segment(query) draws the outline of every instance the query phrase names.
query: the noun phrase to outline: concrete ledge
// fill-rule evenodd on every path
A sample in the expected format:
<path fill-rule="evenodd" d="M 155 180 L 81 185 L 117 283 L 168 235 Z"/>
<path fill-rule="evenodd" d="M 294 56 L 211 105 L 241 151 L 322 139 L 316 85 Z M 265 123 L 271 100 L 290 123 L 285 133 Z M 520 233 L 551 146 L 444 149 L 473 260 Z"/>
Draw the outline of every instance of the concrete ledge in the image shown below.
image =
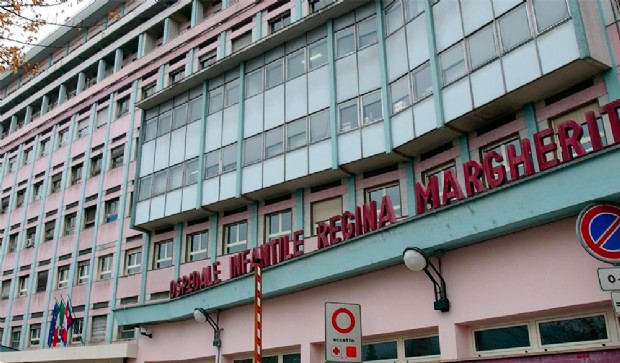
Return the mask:
<path fill-rule="evenodd" d="M 118 344 L 69 347 L 59 347 L 48 349 L 35 350 L 0 353 L 0 362 L 7 363 L 30 362 L 70 362 L 81 363 L 102 361 L 109 362 L 122 362 L 127 358 L 136 358 L 138 350 L 137 344 L 131 343 L 119 343 Z"/>

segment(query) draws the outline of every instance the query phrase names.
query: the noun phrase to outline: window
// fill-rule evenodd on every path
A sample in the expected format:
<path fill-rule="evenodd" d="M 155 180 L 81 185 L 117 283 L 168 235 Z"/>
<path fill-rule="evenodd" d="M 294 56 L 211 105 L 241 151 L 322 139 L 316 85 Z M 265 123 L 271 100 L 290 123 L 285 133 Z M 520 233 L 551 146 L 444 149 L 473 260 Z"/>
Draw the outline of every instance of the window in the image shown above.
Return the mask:
<path fill-rule="evenodd" d="M 16 233 L 9 236 L 8 254 L 16 251 L 17 247 L 17 238 L 18 234 Z"/>
<path fill-rule="evenodd" d="M 265 220 L 266 224 L 266 236 L 265 241 L 266 241 L 287 235 L 290 235 L 292 230 L 292 215 L 291 210 L 284 211 L 268 215 Z"/>
<path fill-rule="evenodd" d="M 335 34 L 336 52 L 336 58 L 340 58 L 352 53 L 356 51 L 355 38 L 354 32 L 355 32 L 354 27 L 349 27 L 339 31 Z"/>
<path fill-rule="evenodd" d="M 141 142 L 145 143 L 154 139 L 155 139 L 157 132 L 157 118 L 154 118 L 150 120 L 147 120 L 144 127 L 144 131 L 143 136 L 144 140 Z"/>
<path fill-rule="evenodd" d="M 105 223 L 113 222 L 113 221 L 117 220 L 118 216 L 119 198 L 114 198 L 116 199 L 109 200 L 105 202 Z"/>
<path fill-rule="evenodd" d="M 277 32 L 279 30 L 289 25 L 291 20 L 290 11 L 284 14 L 273 19 L 269 21 L 269 24 L 271 33 Z"/>
<path fill-rule="evenodd" d="M 331 4 L 335 0 L 310 0 L 311 11 L 314 12 L 319 10 Z"/>
<path fill-rule="evenodd" d="M 492 25 L 489 25 L 469 37 L 467 43 L 469 51 L 470 63 L 472 69 L 474 70 L 489 62 L 491 60 L 497 57 L 497 54 L 495 44 L 495 38 Z"/>
<path fill-rule="evenodd" d="M 66 235 L 70 235 L 74 233 L 75 233 L 76 219 L 76 215 L 77 214 L 73 213 L 65 216 L 64 227 L 64 234 Z"/>
<path fill-rule="evenodd" d="M 16 194 L 15 209 L 22 207 L 24 203 L 25 190 L 19 190 L 21 191 L 17 191 Z"/>
<path fill-rule="evenodd" d="M 205 69 L 206 68 L 213 64 L 217 59 L 217 55 L 216 51 L 212 51 L 200 57 L 199 61 L 200 63 L 201 69 Z"/>
<path fill-rule="evenodd" d="M 567 8 L 566 0 L 534 0 L 533 3 L 538 32 L 541 32 L 569 17 L 568 6 Z"/>
<path fill-rule="evenodd" d="M 129 250 L 126 252 L 125 269 L 125 275 L 132 275 L 141 272 L 142 251 L 141 247 L 137 249 Z"/>
<path fill-rule="evenodd" d="M 173 246 L 173 240 L 167 240 L 169 241 L 158 242 L 154 244 L 154 259 L 153 268 L 158 269 L 167 267 L 172 266 Z"/>
<path fill-rule="evenodd" d="M 89 278 L 90 260 L 85 260 L 87 261 L 82 261 L 78 263 L 78 267 L 77 284 L 79 285 L 84 284 L 88 282 Z"/>
<path fill-rule="evenodd" d="M 376 26 L 376 20 L 375 15 L 369 18 L 362 21 L 357 24 L 358 36 L 358 46 L 360 49 L 367 46 L 377 43 Z"/>
<path fill-rule="evenodd" d="M 217 150 L 207 154 L 205 160 L 205 179 L 208 178 L 215 176 L 219 174 L 219 162 L 220 152 L 221 151 Z"/>
<path fill-rule="evenodd" d="M 593 316 L 542 322 L 537 323 L 540 335 L 540 342 L 542 346 L 571 343 L 588 342 L 607 340 L 608 338 L 605 315 L 597 315 Z"/>
<path fill-rule="evenodd" d="M 475 350 L 479 352 L 496 350 L 526 347 L 530 347 L 528 325 L 518 325 L 506 327 L 493 328 L 482 330 L 474 331 Z"/>
<path fill-rule="evenodd" d="M 69 266 L 58 267 L 57 284 L 57 288 L 59 289 L 64 288 L 69 286 Z"/>
<path fill-rule="evenodd" d="M 283 64 L 284 60 L 280 59 L 269 64 L 265 67 L 266 77 L 266 88 L 268 89 L 280 84 L 283 82 L 284 66 Z"/>
<path fill-rule="evenodd" d="M 412 73 L 412 78 L 414 93 L 414 101 L 417 101 L 423 98 L 432 93 L 432 79 L 431 75 L 430 64 L 426 63 L 417 69 Z"/>
<path fill-rule="evenodd" d="M 72 329 L 70 341 L 71 343 L 82 342 L 83 319 L 84 318 L 75 318 L 73 322 L 73 327 Z"/>
<path fill-rule="evenodd" d="M 237 149 L 236 144 L 232 144 L 222 149 L 222 174 L 236 169 L 237 162 L 236 157 L 237 153 Z"/>
<path fill-rule="evenodd" d="M 142 88 L 142 99 L 147 98 L 153 95 L 156 91 L 156 83 L 154 82 L 152 83 L 147 85 Z"/>
<path fill-rule="evenodd" d="M 455 81 L 467 73 L 466 69 L 463 50 L 462 43 L 458 43 L 458 44 L 443 52 L 439 56 L 441 66 L 442 84 L 445 86 Z"/>
<path fill-rule="evenodd" d="M 199 176 L 199 169 L 198 171 L 199 165 L 197 157 L 196 159 L 191 160 L 186 162 L 185 167 L 185 186 L 195 184 L 198 182 Z"/>
<path fill-rule="evenodd" d="M 51 142 L 49 138 L 46 139 L 41 141 L 40 143 L 39 156 L 43 156 L 48 154 L 50 150 Z"/>
<path fill-rule="evenodd" d="M 58 133 L 58 147 L 64 146 L 64 145 L 68 143 L 69 139 L 69 130 L 67 129 L 63 129 L 65 130 L 60 130 Z"/>
<path fill-rule="evenodd" d="M 151 189 L 152 185 L 151 182 L 151 178 L 152 177 L 149 176 L 145 177 L 140 180 L 138 200 L 142 200 L 147 199 L 151 196 Z"/>
<path fill-rule="evenodd" d="M 183 186 L 183 174 L 184 164 L 179 164 L 169 169 L 168 178 L 168 190 L 174 190 Z"/>
<path fill-rule="evenodd" d="M 357 99 L 353 99 L 346 102 L 342 103 L 338 105 L 338 114 L 339 128 L 340 132 L 344 132 L 358 128 L 358 114 Z"/>
<path fill-rule="evenodd" d="M 41 326 L 40 324 L 34 324 L 30 326 L 30 335 L 29 346 L 34 347 L 39 345 L 40 344 Z"/>
<path fill-rule="evenodd" d="M 292 150 L 306 145 L 307 142 L 306 137 L 306 120 L 307 119 L 303 118 L 286 124 L 286 128 L 287 150 Z"/>
<path fill-rule="evenodd" d="M 247 246 L 247 221 L 226 225 L 224 226 L 225 236 L 224 254 L 227 254 L 239 252 L 245 250 Z"/>
<path fill-rule="evenodd" d="M 129 109 L 129 104 L 130 98 L 131 97 L 127 96 L 117 101 L 116 106 L 116 118 L 119 118 L 128 113 Z"/>
<path fill-rule="evenodd" d="M 382 113 L 382 109 L 381 94 L 379 90 L 362 96 L 362 115 L 363 125 L 367 125 L 381 120 L 383 119 Z"/>
<path fill-rule="evenodd" d="M 48 276 L 49 272 L 48 270 L 44 270 L 46 271 L 41 271 L 37 273 L 37 278 L 36 293 L 38 293 L 46 291 L 47 289 Z"/>
<path fill-rule="evenodd" d="M 62 173 L 58 173 L 58 174 L 53 175 L 51 179 L 51 193 L 54 193 L 60 191 L 61 187 L 62 175 Z"/>
<path fill-rule="evenodd" d="M 98 128 L 105 126 L 107 124 L 109 111 L 107 106 L 96 112 L 96 119 L 95 123 L 97 129 Z"/>
<path fill-rule="evenodd" d="M 29 164 L 29 163 L 33 161 L 34 157 L 34 153 L 32 148 L 28 148 L 23 151 L 23 165 Z"/>
<path fill-rule="evenodd" d="M 27 229 L 25 239 L 24 248 L 30 248 L 34 247 L 35 241 L 36 231 L 36 227 L 32 227 L 32 228 Z"/>
<path fill-rule="evenodd" d="M 439 337 L 436 335 L 434 336 L 417 338 L 404 340 L 405 353 L 405 357 L 409 358 L 430 356 L 435 355 L 440 355 Z"/>
<path fill-rule="evenodd" d="M 395 1 L 392 5 L 388 7 L 385 11 L 386 35 L 388 35 L 394 32 L 398 29 L 403 26 L 403 17 L 402 6 L 400 1 Z M 405 1 L 408 2 L 409 0 Z"/>
<path fill-rule="evenodd" d="M 99 155 L 92 158 L 91 157 L 90 173 L 91 177 L 95 176 L 100 174 L 102 169 L 102 155 Z"/>
<path fill-rule="evenodd" d="M 1 211 L 0 213 L 6 213 L 8 209 L 9 203 L 10 198 L 8 197 L 4 198 L 3 197 L 0 203 L 0 207 Z"/>
<path fill-rule="evenodd" d="M 18 282 L 19 280 L 17 295 L 18 297 L 25 296 L 27 295 L 28 289 L 28 284 L 29 276 L 20 276 Z"/>
<path fill-rule="evenodd" d="M 53 240 L 54 236 L 55 228 L 55 221 L 50 221 L 45 223 L 44 228 L 44 242 L 50 241 Z"/>
<path fill-rule="evenodd" d="M 85 208 L 84 213 L 84 229 L 93 228 L 96 220 L 97 212 L 97 208 L 96 206 L 93 206 Z"/>
<path fill-rule="evenodd" d="M 367 190 L 367 201 L 375 201 L 377 204 L 377 210 L 379 215 L 380 213 L 381 201 L 384 196 L 388 196 L 392 203 L 395 215 L 398 217 L 402 216 L 401 202 L 400 187 L 399 183 L 390 185 L 374 188 Z"/>
<path fill-rule="evenodd" d="M 209 114 L 211 114 L 217 112 L 221 110 L 223 106 L 223 87 L 220 87 L 209 91 L 209 100 L 208 104 L 209 110 Z"/>
<path fill-rule="evenodd" d="M 158 122 L 157 136 L 161 136 L 171 131 L 171 127 L 172 127 L 171 123 L 172 119 L 172 111 L 168 111 L 159 115 Z"/>
<path fill-rule="evenodd" d="M 265 158 L 269 158 L 282 153 L 284 149 L 283 131 L 283 127 L 279 127 L 269 131 L 265 133 Z"/>
<path fill-rule="evenodd" d="M 124 159 L 124 150 L 123 146 L 119 146 L 114 148 L 111 150 L 111 169 L 114 169 L 123 165 Z"/>
<path fill-rule="evenodd" d="M 507 146 L 512 145 L 515 147 L 517 155 L 521 155 L 521 145 L 519 140 L 518 135 L 516 135 L 505 139 L 482 148 L 481 153 L 481 161 L 484 155 L 492 151 L 494 151 L 501 155 L 503 160 L 500 164 L 493 159 L 492 160 L 492 167 L 501 166 L 505 169 L 507 178 L 508 180 L 512 180 L 517 178 L 511 176 L 508 161 Z M 525 165 L 520 163 L 517 167 L 519 176 L 525 176 Z"/>
<path fill-rule="evenodd" d="M 33 185 L 33 200 L 39 200 L 42 198 L 43 194 L 43 182 L 38 182 Z"/>
<path fill-rule="evenodd" d="M 155 174 L 154 173 L 153 180 L 152 195 L 155 196 L 162 194 L 166 192 L 166 181 L 167 177 L 166 170 L 164 170 Z"/>
<path fill-rule="evenodd" d="M 408 0 L 404 2 L 405 4 L 405 11 L 407 19 L 408 20 L 410 20 L 416 17 L 424 11 L 422 3 L 420 0 Z"/>
<path fill-rule="evenodd" d="M 10 158 L 8 162 L 8 166 L 9 172 L 13 172 L 17 170 L 17 166 L 16 157 L 12 157 L 14 158 Z"/>
<path fill-rule="evenodd" d="M 600 138 L 603 146 L 607 146 L 607 141 L 605 133 L 605 129 L 602 118 L 598 116 L 599 112 L 599 108 L 597 103 L 591 103 L 567 113 L 549 120 L 552 126 L 556 130 L 558 130 L 558 125 L 567 120 L 573 120 L 582 126 L 583 133 L 580 141 L 583 145 L 586 152 L 589 152 L 593 150 L 592 138 L 586 122 L 585 116 L 586 112 L 590 111 L 594 112 L 597 117 L 596 120 Z M 571 149 L 573 152 L 573 157 L 577 157 L 575 150 Z M 572 135 L 572 130 L 569 130 L 569 135 Z M 557 141 L 559 146 L 559 141 Z"/>
<path fill-rule="evenodd" d="M 11 328 L 11 337 L 10 346 L 15 349 L 19 349 L 21 334 L 21 327 L 16 326 Z"/>
<path fill-rule="evenodd" d="M 207 258 L 208 248 L 208 231 L 202 231 L 204 232 L 195 233 L 187 236 L 186 259 L 187 262 L 195 261 L 205 259 Z"/>
<path fill-rule="evenodd" d="M 81 181 L 83 165 L 81 163 L 76 165 L 71 168 L 71 185 L 75 185 L 79 183 Z"/>
<path fill-rule="evenodd" d="M 135 339 L 135 330 L 134 326 L 119 326 L 118 329 L 118 337 L 117 335 L 118 340 L 128 340 Z"/>
<path fill-rule="evenodd" d="M 312 203 L 311 207 L 312 213 L 312 231 L 313 235 L 316 235 L 316 229 L 318 222 L 322 222 L 327 220 L 331 217 L 342 213 L 342 197 L 336 197 L 329 199 L 320 201 Z"/>
<path fill-rule="evenodd" d="M 4 280 L 2 283 L 2 289 L 0 299 L 4 300 L 9 299 L 10 293 L 10 288 L 11 280 Z"/>
<path fill-rule="evenodd" d="M 499 19 L 499 26 L 501 38 L 502 49 L 504 53 L 509 51 L 520 45 L 530 39 L 531 37 L 526 8 L 525 3 L 505 15 Z"/>
<path fill-rule="evenodd" d="M 408 77 L 405 76 L 394 82 L 390 85 L 391 105 L 393 115 L 407 108 L 411 104 L 410 99 Z"/>
<path fill-rule="evenodd" d="M 327 64 L 327 40 L 322 40 L 312 44 L 308 47 L 309 51 L 309 70 L 315 69 L 323 65 Z"/>
<path fill-rule="evenodd" d="M 262 156 L 261 147 L 262 149 L 262 135 L 258 135 L 253 137 L 249 138 L 244 141 L 245 145 L 244 150 L 244 165 L 249 165 L 257 162 L 261 160 Z"/>
<path fill-rule="evenodd" d="M 438 193 L 439 200 L 436 203 L 441 206 L 441 203 L 443 194 L 444 174 L 447 170 L 451 170 L 456 178 L 457 175 L 456 168 L 453 161 L 428 170 L 423 173 L 422 178 L 428 186 L 429 179 L 434 176 L 437 177 Z M 431 209 L 433 204 L 428 204 L 426 209 Z"/>
<path fill-rule="evenodd" d="M 227 107 L 235 104 L 238 103 L 239 99 L 239 79 L 236 79 L 236 80 L 229 82 L 225 85 L 225 107 Z"/>
<path fill-rule="evenodd" d="M 292 79 L 305 73 L 305 65 L 306 61 L 305 54 L 305 48 L 304 48 L 287 56 L 287 80 Z"/>
<path fill-rule="evenodd" d="M 171 85 L 179 82 L 184 78 L 185 70 L 186 69 L 182 68 L 180 69 L 175 71 L 171 73 L 170 72 L 169 78 L 170 76 L 170 83 Z"/>
<path fill-rule="evenodd" d="M 99 258 L 99 272 L 98 279 L 101 280 L 111 279 L 112 269 L 112 259 L 113 255 L 112 254 L 100 257 Z"/>
<path fill-rule="evenodd" d="M 252 32 L 250 31 L 232 40 L 232 51 L 233 53 L 238 51 L 242 49 L 251 44 L 252 40 Z"/>
<path fill-rule="evenodd" d="M 396 360 L 398 357 L 397 341 L 387 341 L 389 342 L 384 342 L 368 344 L 364 344 L 362 347 L 362 359 L 364 362 L 380 360 Z"/>
<path fill-rule="evenodd" d="M 81 138 L 87 135 L 89 131 L 89 128 L 88 119 L 87 119 L 79 122 L 78 121 L 77 128 L 77 138 Z"/>
<path fill-rule="evenodd" d="M 101 316 L 93 316 L 92 320 L 91 337 L 91 342 L 102 342 L 105 338 L 107 322 L 107 315 L 103 315 Z"/>
<path fill-rule="evenodd" d="M 262 92 L 263 82 L 263 73 L 262 68 L 246 75 L 245 82 L 245 97 L 248 98 L 253 96 L 261 92 Z"/>

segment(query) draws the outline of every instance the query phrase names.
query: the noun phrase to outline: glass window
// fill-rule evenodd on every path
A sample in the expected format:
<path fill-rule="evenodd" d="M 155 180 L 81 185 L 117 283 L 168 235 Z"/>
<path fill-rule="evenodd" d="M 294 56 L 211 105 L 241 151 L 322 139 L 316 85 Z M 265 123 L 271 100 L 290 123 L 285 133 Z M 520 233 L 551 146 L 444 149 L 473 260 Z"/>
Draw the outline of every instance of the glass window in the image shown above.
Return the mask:
<path fill-rule="evenodd" d="M 305 62 L 306 64 L 305 55 L 305 48 L 298 51 L 287 56 L 287 80 L 297 77 L 305 72 Z"/>
<path fill-rule="evenodd" d="M 123 146 L 119 146 L 111 150 L 111 165 L 110 169 L 114 169 L 114 168 L 122 166 L 124 161 L 124 151 Z"/>
<path fill-rule="evenodd" d="M 183 164 L 181 164 L 171 167 L 168 173 L 168 190 L 174 190 L 181 187 L 183 184 Z"/>
<path fill-rule="evenodd" d="M 443 85 L 449 84 L 466 74 L 466 69 L 462 44 L 460 43 L 443 52 L 440 56 L 441 72 Z"/>
<path fill-rule="evenodd" d="M 159 115 L 158 126 L 158 136 L 160 136 L 167 133 L 171 131 L 171 118 L 172 112 L 168 111 Z"/>
<path fill-rule="evenodd" d="M 330 129 L 329 114 L 328 110 L 324 110 L 311 115 L 309 121 L 310 125 L 310 143 L 325 139 L 330 137 Z"/>
<path fill-rule="evenodd" d="M 219 174 L 219 158 L 220 152 L 221 151 L 217 150 L 207 154 L 205 160 L 205 178 L 207 178 L 215 176 Z"/>
<path fill-rule="evenodd" d="M 510 12 L 499 19 L 499 23 L 501 38 L 503 52 L 507 52 L 512 49 L 523 43 L 531 38 L 530 31 L 525 3 Z"/>
<path fill-rule="evenodd" d="M 407 108 L 410 104 L 410 99 L 408 77 L 405 76 L 394 82 L 390 85 L 391 105 L 393 115 Z"/>
<path fill-rule="evenodd" d="M 17 296 L 26 296 L 28 291 L 28 286 L 29 276 L 20 276 L 19 279 L 19 283 L 18 287 Z"/>
<path fill-rule="evenodd" d="M 57 283 L 57 287 L 58 289 L 68 287 L 69 283 L 69 266 L 58 267 Z"/>
<path fill-rule="evenodd" d="M 217 58 L 217 53 L 216 51 L 212 51 L 202 56 L 199 61 L 202 69 L 209 67 L 212 64 L 216 62 Z"/>
<path fill-rule="evenodd" d="M 283 63 L 283 59 L 279 59 L 271 63 L 266 66 L 266 88 L 268 89 L 280 84 L 283 82 L 283 74 L 284 68 Z"/>
<path fill-rule="evenodd" d="M 244 165 L 249 165 L 259 161 L 262 159 L 262 155 L 261 151 L 262 147 L 262 134 L 258 135 L 245 140 L 244 155 Z"/>
<path fill-rule="evenodd" d="M 153 185 L 152 190 L 153 196 L 159 195 L 166 192 L 166 179 L 167 175 L 166 170 L 160 172 L 155 174 L 153 177 Z"/>
<path fill-rule="evenodd" d="M 99 342 L 104 340 L 105 338 L 107 323 L 107 315 L 100 316 L 93 316 L 92 320 L 91 335 L 91 342 Z"/>
<path fill-rule="evenodd" d="M 145 177 L 140 180 L 139 193 L 138 200 L 143 200 L 151 197 L 151 188 L 152 187 L 151 180 L 151 176 L 146 176 L 148 177 Z"/>
<path fill-rule="evenodd" d="M 119 199 L 115 198 L 116 199 L 112 199 L 105 202 L 105 223 L 116 221 L 118 217 Z"/>
<path fill-rule="evenodd" d="M 298 352 L 297 354 L 287 354 L 283 355 L 282 363 L 301 363 L 301 356 Z"/>
<path fill-rule="evenodd" d="M 34 347 L 38 346 L 40 344 L 41 326 L 40 324 L 34 324 L 30 326 L 30 337 L 29 346 Z"/>
<path fill-rule="evenodd" d="M 41 271 L 37 273 L 36 293 L 43 292 L 47 290 L 47 285 L 49 270 L 44 270 L 46 271 Z"/>
<path fill-rule="evenodd" d="M 363 125 L 367 125 L 383 119 L 382 112 L 381 92 L 378 89 L 377 91 L 367 94 L 362 97 L 362 113 Z"/>
<path fill-rule="evenodd" d="M 309 69 L 311 70 L 319 67 L 323 65 L 327 64 L 327 42 L 324 38 L 323 40 L 317 42 L 309 46 Z"/>
<path fill-rule="evenodd" d="M 404 339 L 405 357 L 419 357 L 433 355 L 440 355 L 439 336 L 432 336 L 430 337 L 419 338 L 411 339 Z"/>
<path fill-rule="evenodd" d="M 58 147 L 65 145 L 69 140 L 69 130 L 67 129 L 65 129 L 58 132 Z"/>
<path fill-rule="evenodd" d="M 290 11 L 283 15 L 269 21 L 269 22 L 271 33 L 273 33 L 289 25 L 290 25 L 290 21 L 291 19 L 290 15 Z"/>
<path fill-rule="evenodd" d="M 306 145 L 307 142 L 306 137 L 306 120 L 307 119 L 303 118 L 286 124 L 287 144 L 287 150 L 292 150 Z"/>
<path fill-rule="evenodd" d="M 99 258 L 99 280 L 103 280 L 110 279 L 112 274 L 112 254 L 111 254 Z"/>
<path fill-rule="evenodd" d="M 158 269 L 167 267 L 172 266 L 173 246 L 173 240 L 166 241 L 160 242 L 155 243 L 154 256 L 154 261 L 153 268 Z"/>
<path fill-rule="evenodd" d="M 220 87 L 213 90 L 209 91 L 209 101 L 208 99 L 209 114 L 211 114 L 221 110 L 223 106 L 223 87 Z"/>
<path fill-rule="evenodd" d="M 497 56 L 495 45 L 495 38 L 493 32 L 493 26 L 490 25 L 477 32 L 468 38 L 468 43 L 471 68 L 475 69 L 483 65 Z"/>
<path fill-rule="evenodd" d="M 187 262 L 201 260 L 208 258 L 207 252 L 208 248 L 208 231 L 202 231 L 204 232 L 195 233 L 187 236 L 187 245 L 186 249 L 187 253 L 186 260 Z"/>
<path fill-rule="evenodd" d="M 76 214 L 72 212 L 72 214 L 65 216 L 64 227 L 64 232 L 65 235 L 69 235 L 75 233 L 76 218 Z"/>
<path fill-rule="evenodd" d="M 87 283 L 89 278 L 89 273 L 90 263 L 87 259 L 86 261 L 82 261 L 78 263 L 78 270 L 77 283 L 78 285 Z"/>
<path fill-rule="evenodd" d="M 521 146 L 520 141 L 518 135 L 509 138 L 508 140 L 505 139 L 482 148 L 481 153 L 481 161 L 484 155 L 492 151 L 494 151 L 498 153 L 502 156 L 503 160 L 501 163 L 496 161 L 497 160 L 492 159 L 492 167 L 503 166 L 506 171 L 506 174 L 509 179 L 512 179 L 510 173 L 510 168 L 508 162 L 507 146 L 512 145 L 515 147 L 517 156 L 521 154 Z M 525 168 L 524 164 L 519 164 L 517 168 L 519 176 L 525 176 Z"/>
<path fill-rule="evenodd" d="M 237 147 L 236 143 L 228 146 L 222 149 L 222 174 L 236 169 L 237 161 Z"/>
<path fill-rule="evenodd" d="M 376 20 L 375 15 L 369 18 L 362 21 L 357 24 L 358 30 L 358 47 L 362 48 L 377 42 L 376 27 Z"/>
<path fill-rule="evenodd" d="M 263 72 L 262 68 L 246 75 L 245 82 L 245 97 L 248 98 L 261 92 L 262 92 L 263 80 Z"/>
<path fill-rule="evenodd" d="M 363 362 L 380 360 L 397 359 L 397 341 L 390 341 L 388 342 L 384 342 L 371 344 L 367 344 L 363 345 L 362 350 L 362 358 Z"/>
<path fill-rule="evenodd" d="M 335 34 L 336 46 L 336 58 L 339 58 L 354 52 L 356 48 L 355 44 L 354 27 L 349 27 L 340 31 Z"/>
<path fill-rule="evenodd" d="M 225 240 L 224 253 L 227 254 L 239 252 L 245 250 L 247 245 L 247 223 L 248 222 L 244 221 L 239 223 L 231 224 L 225 226 L 225 233 L 226 237 Z"/>
<path fill-rule="evenodd" d="M 156 118 L 146 121 L 144 132 L 144 143 L 154 139 L 156 137 L 157 129 L 157 118 Z"/>
<path fill-rule="evenodd" d="M 386 30 L 386 34 L 388 35 L 394 32 L 398 29 L 403 25 L 403 20 L 402 7 L 401 2 L 397 0 L 385 11 Z"/>
<path fill-rule="evenodd" d="M 267 158 L 280 154 L 284 151 L 283 127 L 279 127 L 269 131 L 265 133 L 265 158 Z"/>
<path fill-rule="evenodd" d="M 141 272 L 142 251 L 141 248 L 132 250 L 128 250 L 126 254 L 125 271 L 125 275 L 132 275 Z"/>
<path fill-rule="evenodd" d="M 250 31 L 232 40 L 232 52 L 235 52 L 246 47 L 247 46 L 251 44 L 252 40 L 252 32 Z"/>
<path fill-rule="evenodd" d="M 369 202 L 374 200 L 377 204 L 377 208 L 378 212 L 380 211 L 381 201 L 384 196 L 389 196 L 392 203 L 395 215 L 399 218 L 402 214 L 401 204 L 400 185 L 398 184 L 391 184 L 393 185 L 384 186 L 376 188 L 371 189 L 367 191 L 367 199 Z"/>
<path fill-rule="evenodd" d="M 584 342 L 608 339 L 605 317 L 604 315 L 594 316 L 546 322 L 539 323 L 538 326 L 540 333 L 541 345 L 546 346 L 544 345 Z"/>
<path fill-rule="evenodd" d="M 432 85 L 432 80 L 430 67 L 429 63 L 427 63 L 420 67 L 412 73 L 412 78 L 414 93 L 414 101 L 417 101 L 423 98 L 432 93 L 433 90 Z"/>
<path fill-rule="evenodd" d="M 186 124 L 187 120 L 187 103 L 181 104 L 183 105 L 178 106 L 174 109 L 172 129 L 176 129 Z"/>
<path fill-rule="evenodd" d="M 416 16 L 424 11 L 422 0 L 408 0 L 404 2 L 405 4 L 405 11 L 407 19 L 408 20 L 410 20 L 416 17 Z"/>
<path fill-rule="evenodd" d="M 21 334 L 21 327 L 16 326 L 11 328 L 11 339 L 10 344 L 11 348 L 18 349 L 19 349 Z"/>
<path fill-rule="evenodd" d="M 266 230 L 267 231 L 265 240 L 267 241 L 273 239 L 286 235 L 290 235 L 292 230 L 292 215 L 291 210 L 287 210 L 281 212 L 275 213 L 267 216 L 266 221 L 267 225 Z"/>
<path fill-rule="evenodd" d="M 516 326 L 497 328 L 475 331 L 474 334 L 475 345 L 476 351 L 486 351 L 524 347 L 529 347 L 530 345 L 529 334 L 527 325 L 520 325 Z"/>
<path fill-rule="evenodd" d="M 89 131 L 89 125 L 88 120 L 83 120 L 79 122 L 78 121 L 77 134 L 78 139 L 87 135 Z"/>
<path fill-rule="evenodd" d="M 339 128 L 340 132 L 345 132 L 354 129 L 358 128 L 358 115 L 357 98 L 349 101 L 342 103 L 338 106 L 338 112 Z"/>
<path fill-rule="evenodd" d="M 227 107 L 232 105 L 238 103 L 239 99 L 239 80 L 237 79 L 235 80 L 230 82 L 225 85 L 226 94 L 226 98 L 225 105 Z"/>
<path fill-rule="evenodd" d="M 328 199 L 312 203 L 311 207 L 312 211 L 312 216 L 311 214 L 312 221 L 313 235 L 316 235 L 316 228 L 318 223 L 327 220 L 331 217 L 342 213 L 342 201 L 341 197 L 336 197 L 334 198 Z"/>
<path fill-rule="evenodd" d="M 186 162 L 185 167 L 185 185 L 191 185 L 197 183 L 199 178 L 199 174 L 198 167 L 199 169 L 198 160 L 197 158 Z"/>
<path fill-rule="evenodd" d="M 191 100 L 189 104 L 189 121 L 190 123 L 197 120 L 200 120 L 202 116 L 202 103 L 203 99 L 202 97 L 198 97 L 198 98 Z"/>
<path fill-rule="evenodd" d="M 533 3 L 537 26 L 538 31 L 540 32 L 562 21 L 570 16 L 568 10 L 566 0 L 534 0 Z"/>

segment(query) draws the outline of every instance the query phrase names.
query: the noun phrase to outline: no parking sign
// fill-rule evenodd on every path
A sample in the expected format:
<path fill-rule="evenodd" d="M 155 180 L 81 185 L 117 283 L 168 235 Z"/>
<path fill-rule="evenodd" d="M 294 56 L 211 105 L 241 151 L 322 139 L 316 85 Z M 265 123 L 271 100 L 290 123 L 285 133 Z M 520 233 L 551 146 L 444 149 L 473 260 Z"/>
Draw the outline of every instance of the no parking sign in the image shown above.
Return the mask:
<path fill-rule="evenodd" d="M 620 262 L 620 207 L 610 204 L 596 204 L 583 209 L 578 218 L 576 231 L 582 245 L 587 252 L 595 258 L 601 261 L 614 264 Z"/>

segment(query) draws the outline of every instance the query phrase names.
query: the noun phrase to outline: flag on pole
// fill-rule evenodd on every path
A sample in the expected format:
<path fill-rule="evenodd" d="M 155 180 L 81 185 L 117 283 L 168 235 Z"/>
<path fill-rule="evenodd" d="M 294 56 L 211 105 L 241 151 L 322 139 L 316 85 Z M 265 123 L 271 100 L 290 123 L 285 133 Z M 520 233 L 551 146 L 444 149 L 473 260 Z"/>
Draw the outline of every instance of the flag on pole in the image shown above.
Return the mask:
<path fill-rule="evenodd" d="M 53 339 L 55 335 L 56 329 L 56 323 L 59 311 L 59 307 L 57 302 L 56 302 L 53 308 L 52 317 L 52 319 L 50 323 L 50 328 L 48 332 L 48 339 L 47 344 L 48 342 L 48 347 L 51 347 L 53 343 Z"/>
<path fill-rule="evenodd" d="M 66 325 L 68 331 L 73 325 L 74 318 L 72 310 L 72 306 L 70 297 L 68 297 L 65 314 L 66 320 L 67 322 Z"/>
<path fill-rule="evenodd" d="M 56 326 L 53 335 L 52 346 L 55 347 L 56 347 L 58 341 L 58 337 L 59 331 L 58 326 Z"/>
<path fill-rule="evenodd" d="M 59 322 L 58 326 L 59 326 L 58 330 L 59 338 L 66 347 L 66 329 L 64 325 L 64 321 L 66 312 L 66 307 L 64 301 L 65 300 L 61 298 L 61 300 L 59 310 Z"/>

